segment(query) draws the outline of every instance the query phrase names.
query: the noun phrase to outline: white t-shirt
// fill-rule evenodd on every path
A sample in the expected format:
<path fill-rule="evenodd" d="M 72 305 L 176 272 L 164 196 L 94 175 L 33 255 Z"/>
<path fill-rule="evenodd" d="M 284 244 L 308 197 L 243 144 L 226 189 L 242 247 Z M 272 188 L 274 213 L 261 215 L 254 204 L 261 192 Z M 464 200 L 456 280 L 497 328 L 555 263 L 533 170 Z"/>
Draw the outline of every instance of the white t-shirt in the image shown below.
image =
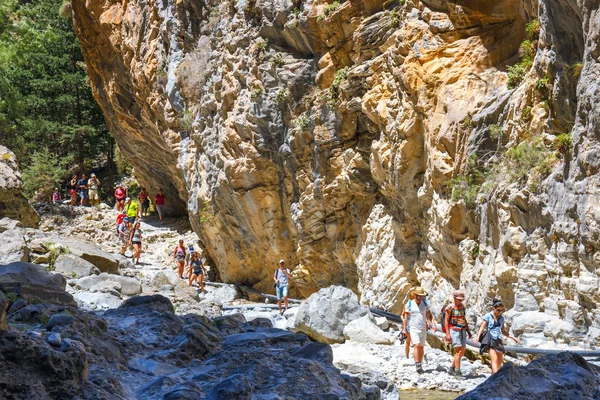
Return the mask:
<path fill-rule="evenodd" d="M 407 306 L 407 310 L 410 314 L 410 329 L 411 333 L 414 331 L 424 332 L 427 330 L 426 325 L 426 313 L 431 310 L 425 300 L 421 301 L 421 303 L 417 304 L 416 300 L 410 300 Z"/>
<path fill-rule="evenodd" d="M 282 271 L 279 267 L 275 273 L 276 280 L 277 278 L 279 282 L 279 287 L 280 287 L 288 286 L 288 278 L 287 274 L 283 271 L 287 271 L 285 272 L 289 273 L 289 269 L 286 268 Z"/>

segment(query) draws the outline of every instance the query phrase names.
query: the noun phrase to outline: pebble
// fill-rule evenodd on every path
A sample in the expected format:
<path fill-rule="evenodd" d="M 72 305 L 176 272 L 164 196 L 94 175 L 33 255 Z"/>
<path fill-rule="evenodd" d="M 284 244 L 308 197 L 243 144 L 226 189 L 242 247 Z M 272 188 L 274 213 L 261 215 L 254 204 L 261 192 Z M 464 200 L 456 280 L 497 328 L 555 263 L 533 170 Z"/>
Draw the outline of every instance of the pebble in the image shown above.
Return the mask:
<path fill-rule="evenodd" d="M 61 347 L 62 343 L 62 339 L 60 334 L 58 333 L 53 333 L 49 335 L 47 339 L 48 343 L 55 347 Z"/>

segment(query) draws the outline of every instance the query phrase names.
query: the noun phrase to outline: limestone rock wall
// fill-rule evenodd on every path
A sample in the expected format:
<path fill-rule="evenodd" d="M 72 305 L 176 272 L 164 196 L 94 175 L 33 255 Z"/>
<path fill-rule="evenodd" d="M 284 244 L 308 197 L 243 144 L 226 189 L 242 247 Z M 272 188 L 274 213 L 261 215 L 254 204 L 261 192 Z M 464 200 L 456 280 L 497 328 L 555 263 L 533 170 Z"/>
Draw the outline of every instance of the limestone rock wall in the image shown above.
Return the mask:
<path fill-rule="evenodd" d="M 152 190 L 165 188 L 172 213 L 186 211 L 225 282 L 241 282 L 269 291 L 277 261 L 285 257 L 294 274 L 294 295 L 306 296 L 329 284 L 345 285 L 359 292 L 362 302 L 399 312 L 410 284 L 420 283 L 430 291 L 436 308 L 455 287 L 466 287 L 474 319 L 489 308 L 493 296 L 501 296 L 512 310 L 508 315 L 514 330 L 533 345 L 548 341 L 598 345 L 600 326 L 599 304 L 600 231 L 597 214 L 600 120 L 599 6 L 594 0 L 456 1 L 440 0 L 349 0 L 345 2 L 250 0 L 73 1 L 74 19 L 96 96 L 126 158 L 132 163 L 141 182 Z M 528 50 L 521 45 L 529 36 L 532 66 L 508 86 L 507 67 L 517 64 Z M 558 135 L 572 133 L 558 152 Z M 528 33 L 525 26 L 537 18 L 540 27 Z"/>
<path fill-rule="evenodd" d="M 0 145 L 0 219 L 4 218 L 8 218 L 17 220 L 27 227 L 35 227 L 39 222 L 40 218 L 23 194 L 23 183 L 18 169 L 15 155 L 6 147 Z"/>

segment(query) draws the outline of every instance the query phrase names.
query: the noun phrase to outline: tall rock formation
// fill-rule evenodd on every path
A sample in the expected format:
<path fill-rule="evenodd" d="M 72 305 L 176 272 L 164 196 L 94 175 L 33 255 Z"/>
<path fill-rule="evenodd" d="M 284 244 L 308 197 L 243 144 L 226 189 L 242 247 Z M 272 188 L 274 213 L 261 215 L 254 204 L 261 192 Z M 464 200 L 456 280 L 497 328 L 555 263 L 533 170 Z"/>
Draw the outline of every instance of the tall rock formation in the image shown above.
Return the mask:
<path fill-rule="evenodd" d="M 258 0 L 221 1 L 185 0 L 145 1 L 73 0 L 75 28 L 82 45 L 92 87 L 126 159 L 134 165 L 140 182 L 153 190 L 165 188 L 171 212 L 186 212 L 225 282 L 242 282 L 267 291 L 278 259 L 284 258 L 293 269 L 295 294 L 306 296 L 324 286 L 338 283 L 358 291 L 363 303 L 399 311 L 411 284 L 418 282 L 430 291 L 435 305 L 458 286 L 466 288 L 474 314 L 484 313 L 494 296 L 500 296 L 512 310 L 508 317 L 517 333 L 537 344 L 547 341 L 600 345 L 599 279 L 600 263 L 600 227 L 598 223 L 600 109 L 599 4 L 591 0 L 462 1 L 436 0 L 350 0 L 340 3 Z"/>
<path fill-rule="evenodd" d="M 36 226 L 39 222 L 40 218 L 23 194 L 23 183 L 18 169 L 15 155 L 7 148 L 0 145 L 0 219 L 7 217 L 8 218 L 20 221 L 24 225 L 28 227 Z"/>

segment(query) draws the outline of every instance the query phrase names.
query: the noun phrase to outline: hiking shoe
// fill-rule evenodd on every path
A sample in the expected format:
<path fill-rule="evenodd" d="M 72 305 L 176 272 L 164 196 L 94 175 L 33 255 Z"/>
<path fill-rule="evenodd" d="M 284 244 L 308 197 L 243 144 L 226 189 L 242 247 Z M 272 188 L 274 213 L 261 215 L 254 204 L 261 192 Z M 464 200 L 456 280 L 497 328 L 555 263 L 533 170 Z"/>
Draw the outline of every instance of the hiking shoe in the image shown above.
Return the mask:
<path fill-rule="evenodd" d="M 462 375 L 462 371 L 460 369 L 456 369 L 454 374 L 457 379 L 461 379 L 463 378 Z"/>
<path fill-rule="evenodd" d="M 417 363 L 415 364 L 417 373 L 421 374 L 425 372 L 424 371 L 422 367 L 422 363 Z"/>
<path fill-rule="evenodd" d="M 449 367 L 448 372 L 447 370 L 448 374 L 452 376 L 456 374 L 456 370 L 454 366 L 450 366 L 452 367 Z"/>

